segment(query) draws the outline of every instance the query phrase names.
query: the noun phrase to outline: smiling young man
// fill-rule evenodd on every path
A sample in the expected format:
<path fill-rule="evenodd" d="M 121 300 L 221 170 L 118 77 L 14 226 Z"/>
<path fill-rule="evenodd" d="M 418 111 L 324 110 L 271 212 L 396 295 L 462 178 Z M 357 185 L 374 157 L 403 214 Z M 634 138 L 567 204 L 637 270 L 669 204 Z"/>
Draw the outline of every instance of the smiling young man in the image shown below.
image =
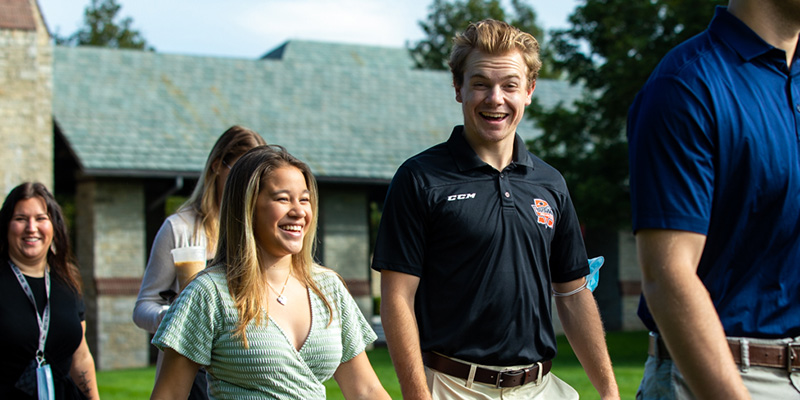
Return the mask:
<path fill-rule="evenodd" d="M 543 398 L 552 399 L 578 399 L 576 391 L 549 372 L 557 348 L 551 317 L 551 292 L 558 292 L 556 303 L 565 331 L 592 383 L 604 399 L 619 398 L 597 307 L 591 292 L 583 289 L 589 269 L 578 222 L 566 185 L 560 173 L 528 152 L 516 129 L 532 96 L 540 63 L 538 43 L 532 36 L 500 21 L 486 20 L 473 24 L 456 39 L 450 62 L 457 101 L 462 105 L 465 125 L 455 127 L 449 140 L 408 159 L 397 171 L 387 195 L 372 267 L 382 272 L 382 318 L 389 348 L 405 399 Z"/>

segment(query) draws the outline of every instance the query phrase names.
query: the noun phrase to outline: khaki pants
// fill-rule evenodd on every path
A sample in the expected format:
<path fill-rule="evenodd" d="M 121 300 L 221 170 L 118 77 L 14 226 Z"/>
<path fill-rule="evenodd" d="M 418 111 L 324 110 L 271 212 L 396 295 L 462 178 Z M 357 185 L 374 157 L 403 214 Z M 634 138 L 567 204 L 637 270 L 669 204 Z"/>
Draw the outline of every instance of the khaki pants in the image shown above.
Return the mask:
<path fill-rule="evenodd" d="M 428 386 L 431 391 L 433 400 L 528 400 L 532 399 L 549 400 L 575 400 L 579 399 L 578 393 L 569 385 L 551 373 L 543 376 L 540 382 L 532 382 L 521 386 L 510 388 L 496 388 L 492 385 L 475 382 L 469 388 L 465 379 L 454 377 L 429 368 L 425 367 Z M 503 369 L 491 366 L 479 365 L 484 368 L 498 370 Z M 509 369 L 523 368 L 528 366 L 516 366 Z"/>
<path fill-rule="evenodd" d="M 691 393 L 683 376 L 671 359 L 659 359 L 649 355 L 645 365 L 644 376 L 636 396 L 636 400 L 691 400 L 696 399 Z M 760 367 L 751 366 L 747 368 L 740 367 L 740 375 L 753 400 L 800 400 L 800 371 L 789 372 L 785 369 Z M 772 340 L 749 338 L 750 343 L 770 345 L 778 345 L 790 342 L 800 342 L 800 337 L 792 339 L 776 339 Z"/>

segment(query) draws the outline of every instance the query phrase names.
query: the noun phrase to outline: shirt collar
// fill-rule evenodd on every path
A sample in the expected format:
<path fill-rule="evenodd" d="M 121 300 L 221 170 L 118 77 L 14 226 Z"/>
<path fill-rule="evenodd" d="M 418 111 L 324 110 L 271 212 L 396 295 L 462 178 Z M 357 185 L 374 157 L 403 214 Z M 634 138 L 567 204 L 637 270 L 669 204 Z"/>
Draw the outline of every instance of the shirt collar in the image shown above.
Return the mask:
<path fill-rule="evenodd" d="M 765 41 L 747 25 L 732 14 L 723 6 L 717 6 L 715 10 L 715 14 L 708 28 L 709 32 L 727 44 L 738 53 L 741 58 L 748 62 L 776 48 Z"/>
<path fill-rule="evenodd" d="M 489 165 L 483 161 L 471 147 L 464 136 L 464 127 L 460 125 L 454 128 L 447 142 L 447 145 L 460 171 L 464 171 L 472 169 L 485 167 Z M 512 168 L 516 165 L 521 165 L 533 168 L 533 162 L 524 142 L 518 134 L 515 134 L 514 153 L 511 164 L 508 168 Z"/>

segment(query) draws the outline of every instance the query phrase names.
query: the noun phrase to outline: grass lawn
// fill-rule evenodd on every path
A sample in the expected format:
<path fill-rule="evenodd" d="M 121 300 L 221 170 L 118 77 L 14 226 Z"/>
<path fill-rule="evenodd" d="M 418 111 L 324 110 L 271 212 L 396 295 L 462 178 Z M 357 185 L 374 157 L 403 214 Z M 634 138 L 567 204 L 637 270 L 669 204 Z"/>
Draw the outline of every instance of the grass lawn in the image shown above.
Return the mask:
<path fill-rule="evenodd" d="M 647 348 L 647 332 L 609 332 L 607 339 L 616 376 L 620 389 L 621 398 L 626 399 L 634 398 L 642 376 Z M 145 368 L 98 372 L 97 376 L 101 397 L 105 400 L 136 400 L 149 398 L 154 381 L 155 367 Z M 560 335 L 558 339 L 559 354 L 554 361 L 553 372 L 576 389 L 583 399 L 594 399 L 598 397 L 564 337 Z M 399 385 L 386 348 L 377 348 L 368 352 L 370 360 L 379 378 L 393 399 L 401 399 Z M 331 380 L 326 383 L 328 399 L 343 399 L 335 381 Z"/>

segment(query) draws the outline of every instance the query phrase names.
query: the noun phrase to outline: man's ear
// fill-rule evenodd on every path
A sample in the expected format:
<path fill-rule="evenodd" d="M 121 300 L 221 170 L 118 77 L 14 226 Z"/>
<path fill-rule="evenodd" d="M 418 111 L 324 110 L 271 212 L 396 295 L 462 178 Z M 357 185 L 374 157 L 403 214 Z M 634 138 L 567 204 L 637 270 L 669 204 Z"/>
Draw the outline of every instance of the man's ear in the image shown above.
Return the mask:
<path fill-rule="evenodd" d="M 532 103 L 532 95 L 535 89 L 536 83 L 535 79 L 527 91 L 526 107 Z"/>
<path fill-rule="evenodd" d="M 459 85 L 455 84 L 454 83 L 455 90 L 455 94 L 456 94 L 455 98 L 457 102 L 461 103 L 462 101 L 462 99 L 460 91 L 461 87 Z"/>

